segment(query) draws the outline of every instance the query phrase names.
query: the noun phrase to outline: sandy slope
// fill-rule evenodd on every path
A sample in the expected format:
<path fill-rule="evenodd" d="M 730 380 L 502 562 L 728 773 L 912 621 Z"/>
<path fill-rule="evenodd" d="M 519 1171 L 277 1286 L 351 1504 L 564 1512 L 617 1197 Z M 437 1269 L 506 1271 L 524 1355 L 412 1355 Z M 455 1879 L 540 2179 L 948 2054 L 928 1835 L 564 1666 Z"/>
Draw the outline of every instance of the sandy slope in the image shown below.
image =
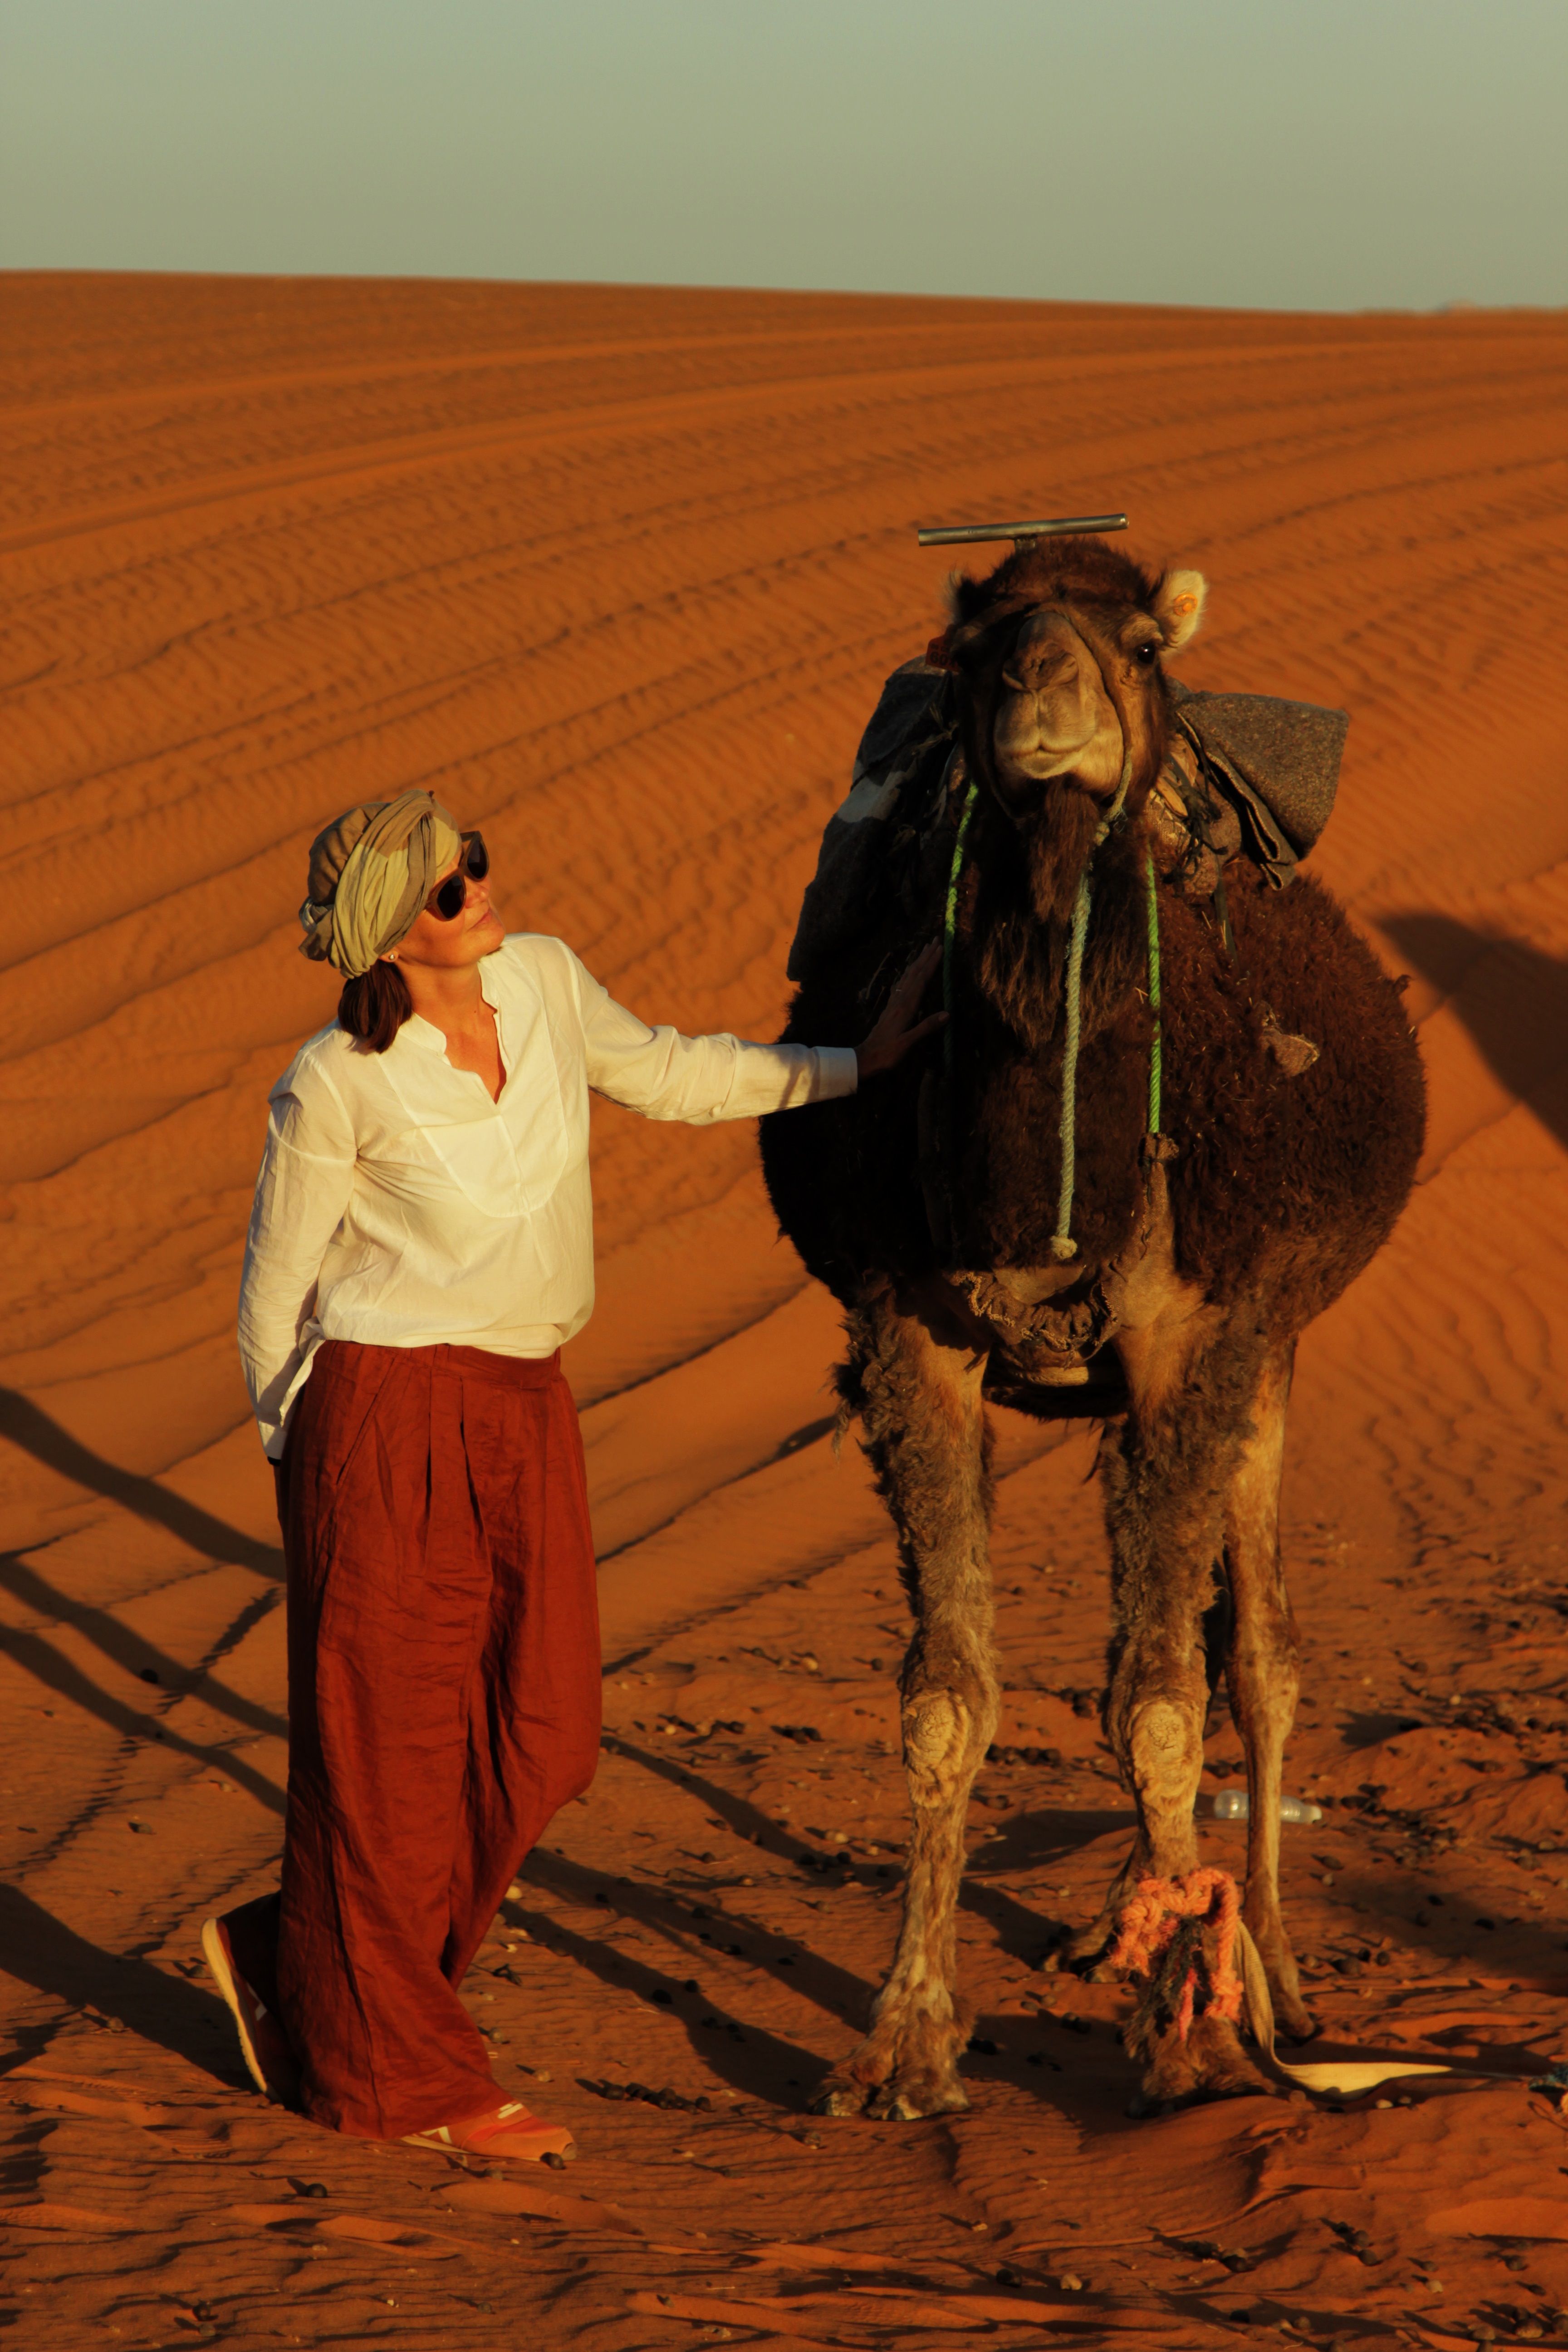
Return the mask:
<path fill-rule="evenodd" d="M 237 2088 L 221 2012 L 191 1969 L 203 1910 L 269 1881 L 284 1763 L 276 1531 L 230 1341 L 237 1254 L 269 1081 L 331 1007 L 331 985 L 291 951 L 306 840 L 353 797 L 427 782 L 492 840 L 515 924 L 564 933 L 624 1000 L 652 1016 L 773 1034 L 797 898 L 878 680 L 931 633 L 942 566 L 912 544 L 916 520 L 1127 507 L 1139 549 L 1202 563 L 1213 614 L 1188 678 L 1346 703 L 1354 716 L 1342 804 L 1316 862 L 1413 985 L 1434 1091 L 1426 1181 L 1392 1247 L 1305 1345 L 1292 1439 L 1288 1552 L 1311 1663 L 1290 1777 L 1342 1801 L 1288 1846 L 1288 1895 L 1331 2031 L 1388 2046 L 1491 2047 L 1503 2066 L 1559 2050 L 1565 1949 L 1563 1347 L 1568 1324 L 1568 327 L 1542 314 L 1320 319 L 592 289 L 32 277 L 0 281 L 6 841 L 4 1055 L 4 1757 L 6 2313 L 19 2344 L 679 2345 L 722 2331 L 838 2345 L 1062 2325 L 1209 2346 L 1242 2310 L 1359 2343 L 1568 2305 L 1568 2142 L 1553 2105 L 1518 2088 L 1466 2086 L 1338 2116 L 1255 2102 L 1133 2126 L 1110 1997 L 1034 1969 L 1054 1920 L 1086 1915 L 1127 1818 L 1092 1720 L 1105 1603 L 1086 1441 L 1008 1428 L 997 1547 L 1011 1743 L 1061 1755 L 986 1776 L 962 1934 L 981 2015 L 971 2115 L 900 2129 L 807 2121 L 801 2095 L 850 2037 L 888 1948 L 902 1811 L 890 1677 L 901 1640 L 892 1554 L 860 1466 L 823 1434 L 834 1318 L 768 1226 L 748 1130 L 657 1130 L 610 1109 L 596 1126 L 602 1307 L 574 1354 L 603 1552 L 610 1735 L 596 1791 L 557 1825 L 473 1979 L 503 2074 L 573 2120 L 585 2157 L 564 2182 L 489 2183 L 305 2130 Z M 606 2080 L 708 2099 L 706 2113 L 595 2095 Z M 1223 1779 L 1239 1749 L 1223 1717 L 1210 1751 Z"/>

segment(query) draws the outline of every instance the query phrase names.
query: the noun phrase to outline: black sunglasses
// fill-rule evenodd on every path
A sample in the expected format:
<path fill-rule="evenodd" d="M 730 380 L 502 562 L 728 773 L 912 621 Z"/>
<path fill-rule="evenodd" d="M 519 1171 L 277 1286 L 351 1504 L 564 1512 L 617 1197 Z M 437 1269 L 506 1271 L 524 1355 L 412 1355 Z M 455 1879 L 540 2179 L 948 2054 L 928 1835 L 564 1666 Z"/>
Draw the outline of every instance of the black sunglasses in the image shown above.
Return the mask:
<path fill-rule="evenodd" d="M 481 835 L 476 832 L 460 835 L 464 854 L 458 866 L 434 891 L 426 901 L 426 910 L 443 921 L 451 921 L 460 913 L 466 901 L 468 879 L 481 880 L 487 877 L 489 865 L 487 848 Z"/>

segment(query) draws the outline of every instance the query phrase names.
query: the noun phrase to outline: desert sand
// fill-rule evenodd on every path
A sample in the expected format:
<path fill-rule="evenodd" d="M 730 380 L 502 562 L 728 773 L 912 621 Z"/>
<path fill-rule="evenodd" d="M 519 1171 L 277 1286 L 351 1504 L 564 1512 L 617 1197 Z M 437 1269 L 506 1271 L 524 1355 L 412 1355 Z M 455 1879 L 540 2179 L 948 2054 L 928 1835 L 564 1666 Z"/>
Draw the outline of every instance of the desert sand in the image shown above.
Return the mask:
<path fill-rule="evenodd" d="M 0 281 L 5 740 L 3 1420 L 4 2315 L 17 2346 L 679 2347 L 708 2341 L 933 2347 L 959 2336 L 1213 2347 L 1259 2330 L 1354 2346 L 1568 2335 L 1568 2117 L 1527 2079 L 1568 2048 L 1563 1356 L 1568 1339 L 1568 321 L 1545 313 L 1320 317 L 550 287 L 28 275 Z M 343 804 L 419 782 L 487 831 L 512 926 L 563 934 L 624 1002 L 653 1019 L 775 1035 L 796 905 L 880 678 L 934 630 L 945 557 L 916 551 L 917 521 L 1127 509 L 1134 551 L 1201 564 L 1212 594 L 1187 680 L 1346 705 L 1353 715 L 1340 806 L 1313 862 L 1410 988 L 1433 1113 L 1421 1184 L 1392 1244 L 1302 1348 L 1286 1487 L 1286 1554 L 1307 1660 L 1287 1782 L 1327 1809 L 1286 1836 L 1286 1905 L 1331 2046 L 1461 2062 L 1515 2080 L 1438 2076 L 1335 2111 L 1297 2095 L 1131 2122 L 1119 1993 L 1039 1968 L 1058 1926 L 1091 1916 L 1130 1819 L 1095 1720 L 1107 1605 L 1089 1432 L 1005 1422 L 996 1561 L 1008 1714 L 974 1802 L 963 1964 L 979 2009 L 968 2114 L 901 2126 L 811 2118 L 811 2084 L 854 2037 L 891 1945 L 904 1814 L 893 1681 L 903 1633 L 892 1546 L 857 1450 L 830 1443 L 835 1313 L 771 1226 L 749 1126 L 694 1132 L 595 1110 L 600 1307 L 573 1350 L 602 1558 L 607 1733 L 597 1786 L 552 1826 L 470 1979 L 505 2088 L 572 2122 L 583 2154 L 569 2172 L 468 2177 L 436 2155 L 333 2140 L 255 2095 L 196 1954 L 202 1916 L 274 1882 L 285 1762 L 280 1556 L 231 1336 L 240 1248 L 270 1083 L 333 1006 L 332 980 L 293 952 L 307 841 Z M 1205 1788 L 1234 1786 L 1240 1744 L 1217 1707 Z M 1243 1832 L 1216 1822 L 1206 1852 L 1235 1865 Z"/>

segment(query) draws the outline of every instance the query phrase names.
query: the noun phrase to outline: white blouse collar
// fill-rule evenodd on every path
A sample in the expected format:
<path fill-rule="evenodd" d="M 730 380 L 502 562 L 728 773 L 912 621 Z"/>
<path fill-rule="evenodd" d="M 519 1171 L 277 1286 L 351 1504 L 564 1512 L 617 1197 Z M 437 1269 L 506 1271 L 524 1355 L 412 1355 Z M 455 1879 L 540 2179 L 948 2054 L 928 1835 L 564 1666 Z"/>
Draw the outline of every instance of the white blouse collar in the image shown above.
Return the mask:
<path fill-rule="evenodd" d="M 440 1029 L 416 1013 L 412 1013 L 398 1032 L 398 1041 L 406 1036 L 410 1044 L 426 1052 L 434 1051 L 448 1063 L 446 1036 Z M 479 966 L 481 993 L 485 1002 L 498 1016 L 498 1026 L 503 1014 L 498 985 L 500 975 L 495 969 L 502 950 L 498 950 L 482 960 Z M 455 1073 L 460 1076 L 471 1075 L 468 1073 Z"/>

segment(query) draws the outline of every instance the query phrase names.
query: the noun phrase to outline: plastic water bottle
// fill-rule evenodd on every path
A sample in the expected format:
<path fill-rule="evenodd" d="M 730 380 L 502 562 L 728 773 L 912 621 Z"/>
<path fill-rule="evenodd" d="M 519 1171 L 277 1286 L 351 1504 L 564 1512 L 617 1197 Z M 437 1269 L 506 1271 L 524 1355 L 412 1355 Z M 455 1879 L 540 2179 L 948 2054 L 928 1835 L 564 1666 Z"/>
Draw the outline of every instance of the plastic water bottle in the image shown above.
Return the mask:
<path fill-rule="evenodd" d="M 1226 1790 L 1215 1794 L 1212 1808 L 1213 1817 L 1221 1820 L 1246 1820 L 1249 1818 L 1249 1797 L 1245 1790 Z M 1322 1808 L 1310 1801 L 1291 1795 L 1283 1795 L 1279 1803 L 1279 1817 L 1282 1822 L 1308 1824 L 1318 1822 L 1323 1819 Z"/>

